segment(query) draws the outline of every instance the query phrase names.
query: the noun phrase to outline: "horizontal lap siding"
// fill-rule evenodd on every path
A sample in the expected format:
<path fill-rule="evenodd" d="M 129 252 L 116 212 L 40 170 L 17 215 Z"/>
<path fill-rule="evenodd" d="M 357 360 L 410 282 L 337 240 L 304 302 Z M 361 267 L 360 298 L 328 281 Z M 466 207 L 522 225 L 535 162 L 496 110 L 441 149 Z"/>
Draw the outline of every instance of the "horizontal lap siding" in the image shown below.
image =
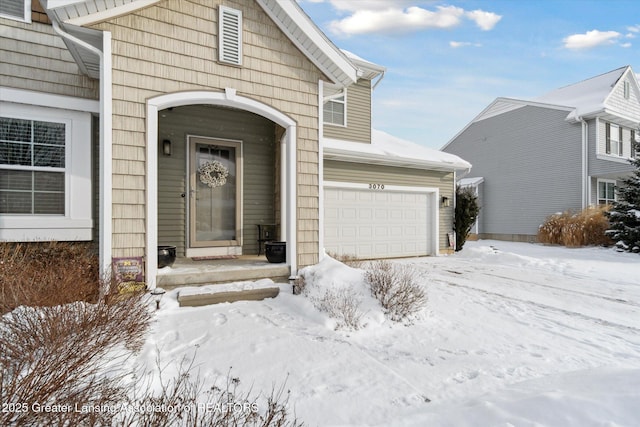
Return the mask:
<path fill-rule="evenodd" d="M 324 125 L 324 137 L 361 142 L 371 143 L 371 81 L 362 79 L 354 85 L 350 86 L 347 90 L 347 126 L 338 126 L 327 124 Z"/>
<path fill-rule="evenodd" d="M 0 34 L 0 86 L 92 99 L 98 99 L 98 82 L 82 75 L 72 57 L 61 38 L 55 34 L 51 25 L 36 23 L 31 24 L 0 18 L 1 29 Z"/>
<path fill-rule="evenodd" d="M 329 181 L 364 183 L 378 183 L 388 185 L 429 187 L 438 188 L 441 197 L 445 196 L 452 200 L 454 191 L 454 172 L 443 172 L 427 170 L 374 165 L 327 160 L 324 164 L 324 180 Z M 447 233 L 453 232 L 453 207 L 439 207 L 439 244 L 440 250 L 448 249 Z"/>
<path fill-rule="evenodd" d="M 112 32 L 113 70 L 113 150 L 119 157 L 114 159 L 114 209 L 123 200 L 140 204 L 137 193 L 127 197 L 129 190 L 144 190 L 145 160 L 144 156 L 146 100 L 150 97 L 166 93 L 189 90 L 209 90 L 222 91 L 228 87 L 235 88 L 238 95 L 252 98 L 271 106 L 297 121 L 298 185 L 297 189 L 298 223 L 298 264 L 302 266 L 316 263 L 318 259 L 318 210 L 305 207 L 317 204 L 318 146 L 318 95 L 317 82 L 323 75 L 287 38 L 256 3 L 237 0 L 182 0 L 161 3 L 122 17 L 98 24 L 94 27 Z M 243 14 L 243 64 L 240 68 L 217 63 L 217 7 L 219 3 L 240 10 Z M 144 229 L 129 234 L 134 224 L 114 216 L 114 256 L 144 256 Z"/>
<path fill-rule="evenodd" d="M 566 111 L 528 106 L 473 123 L 446 147 L 445 151 L 458 155 L 471 163 L 473 167 L 468 177 L 484 177 L 483 190 L 483 206 L 480 218 L 480 229 L 482 233 L 499 234 L 536 235 L 539 226 L 549 214 L 570 209 L 581 209 L 581 125 L 566 123 Z"/>

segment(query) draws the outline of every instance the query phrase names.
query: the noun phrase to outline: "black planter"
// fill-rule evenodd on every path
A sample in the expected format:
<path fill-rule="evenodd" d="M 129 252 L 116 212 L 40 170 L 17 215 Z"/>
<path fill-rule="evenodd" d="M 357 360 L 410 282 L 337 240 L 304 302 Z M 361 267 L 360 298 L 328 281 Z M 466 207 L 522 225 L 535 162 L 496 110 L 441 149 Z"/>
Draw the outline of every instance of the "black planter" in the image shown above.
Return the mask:
<path fill-rule="evenodd" d="M 163 245 L 165 246 L 158 246 L 158 268 L 162 268 L 167 266 L 171 266 L 175 262 L 176 256 L 176 246 Z"/>
<path fill-rule="evenodd" d="M 267 259 L 270 263 L 282 263 L 286 262 L 286 242 L 266 242 L 265 245 L 265 252 Z"/>

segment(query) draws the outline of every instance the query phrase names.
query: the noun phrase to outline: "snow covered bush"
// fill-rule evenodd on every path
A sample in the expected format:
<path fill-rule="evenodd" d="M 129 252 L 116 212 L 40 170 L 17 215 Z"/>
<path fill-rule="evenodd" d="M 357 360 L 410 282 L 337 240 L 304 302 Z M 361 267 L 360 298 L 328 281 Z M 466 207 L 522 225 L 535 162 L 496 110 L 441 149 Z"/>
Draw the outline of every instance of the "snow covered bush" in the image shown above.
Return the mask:
<path fill-rule="evenodd" d="M 607 236 L 606 231 L 609 227 L 609 222 L 606 215 L 609 207 L 604 205 L 587 208 L 577 213 L 567 211 L 548 216 L 545 221 L 539 228 L 537 238 L 540 243 L 555 244 L 571 247 L 576 247 L 592 245 L 607 246 L 612 244 L 611 239 Z"/>
<path fill-rule="evenodd" d="M 477 219 L 480 209 L 477 198 L 474 193 L 473 189 L 468 187 L 463 188 L 457 185 L 455 197 L 456 199 L 455 205 L 454 228 L 456 236 L 456 251 L 461 251 L 473 225 Z"/>
<path fill-rule="evenodd" d="M 0 317 L 0 401 L 13 406 L 16 410 L 0 412 L 0 425 L 111 425 L 114 414 L 107 411 L 76 411 L 76 407 L 113 407 L 126 399 L 127 389 L 121 381 L 129 373 L 120 366 L 142 346 L 150 317 L 148 306 L 142 295 L 114 300 L 102 299 L 96 303 L 79 302 L 51 307 L 20 307 Z M 47 405 L 56 408 L 73 408 L 67 412 L 39 410 Z"/>
<path fill-rule="evenodd" d="M 331 317 L 337 321 L 336 329 L 359 330 L 362 326 L 362 321 L 363 313 L 360 307 L 362 300 L 357 296 L 353 290 L 345 288 L 339 289 L 327 289 L 321 297 L 312 297 L 311 300 L 316 308 L 321 311 L 326 313 Z"/>
<path fill-rule="evenodd" d="M 393 263 L 386 261 L 376 261 L 371 263 L 365 274 L 365 278 L 371 290 L 372 295 L 377 299 L 385 310 L 390 319 L 396 321 L 401 321 L 406 319 L 420 311 L 426 305 L 427 297 L 424 288 L 416 282 L 416 272 L 410 265 Z"/>
<path fill-rule="evenodd" d="M 606 232 L 616 243 L 617 247 L 624 251 L 640 253 L 640 143 L 635 141 L 635 159 L 631 159 L 631 163 L 635 166 L 635 170 L 630 177 L 622 180 L 623 185 L 616 189 L 617 198 L 609 212 L 609 217 L 611 224 L 610 229 Z"/>

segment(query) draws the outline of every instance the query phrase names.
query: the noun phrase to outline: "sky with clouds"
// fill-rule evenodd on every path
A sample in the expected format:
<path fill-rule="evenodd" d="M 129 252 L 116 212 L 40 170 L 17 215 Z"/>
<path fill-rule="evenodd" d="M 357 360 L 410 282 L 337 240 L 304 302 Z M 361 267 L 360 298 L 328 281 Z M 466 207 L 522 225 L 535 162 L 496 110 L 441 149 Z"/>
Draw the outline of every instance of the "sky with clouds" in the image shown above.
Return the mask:
<path fill-rule="evenodd" d="M 497 97 L 532 98 L 557 88 L 628 65 L 640 74 L 640 0 L 453 0 L 449 2 L 409 0 L 298 0 L 301 7 L 337 46 L 387 68 L 384 78 L 373 94 L 373 127 L 435 149 L 440 148 Z"/>

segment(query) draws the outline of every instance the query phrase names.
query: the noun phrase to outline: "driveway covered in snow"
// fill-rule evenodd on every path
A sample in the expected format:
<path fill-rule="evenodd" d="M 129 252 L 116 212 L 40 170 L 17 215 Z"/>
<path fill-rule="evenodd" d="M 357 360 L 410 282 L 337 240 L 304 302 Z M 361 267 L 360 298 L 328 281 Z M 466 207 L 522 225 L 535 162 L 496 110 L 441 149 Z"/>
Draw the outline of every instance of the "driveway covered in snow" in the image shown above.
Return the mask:
<path fill-rule="evenodd" d="M 333 323 L 304 297 L 292 295 L 287 286 L 277 299 L 260 302 L 244 302 L 197 308 L 179 308 L 169 294 L 140 361 L 151 366 L 158 352 L 163 363 L 194 355 L 201 376 L 207 380 L 226 375 L 229 368 L 249 387 L 267 391 L 286 380 L 295 414 L 309 425 L 452 426 L 514 425 L 575 426 L 601 425 L 640 426 L 640 270 L 640 256 L 602 248 L 570 249 L 491 241 L 469 242 L 462 252 L 451 256 L 398 260 L 413 265 L 428 293 L 428 306 L 410 325 L 391 322 L 372 308 L 365 316 L 368 325 L 357 331 L 333 331 Z M 319 283 L 346 280 L 358 287 L 358 272 L 341 265 L 315 266 Z"/>

